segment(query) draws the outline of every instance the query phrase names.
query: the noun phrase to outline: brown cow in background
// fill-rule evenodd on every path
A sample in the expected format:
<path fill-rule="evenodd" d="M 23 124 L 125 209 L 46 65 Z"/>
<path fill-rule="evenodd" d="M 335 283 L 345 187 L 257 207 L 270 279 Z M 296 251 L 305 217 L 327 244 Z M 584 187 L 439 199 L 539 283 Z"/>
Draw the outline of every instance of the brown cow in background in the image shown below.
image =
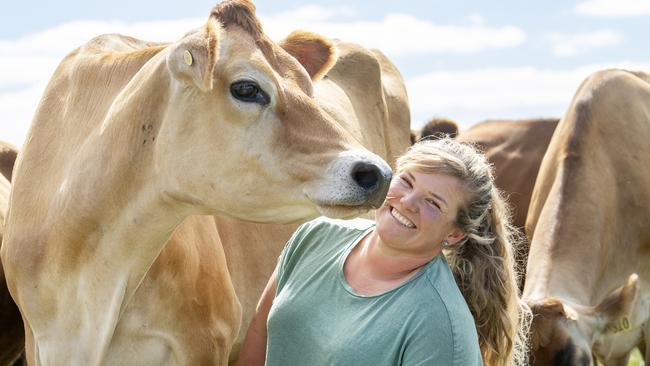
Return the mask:
<path fill-rule="evenodd" d="M 513 215 L 512 221 L 515 226 L 523 231 L 533 188 L 539 167 L 549 142 L 558 123 L 558 119 L 525 119 L 523 120 L 489 120 L 479 123 L 460 133 L 457 140 L 474 144 L 485 153 L 489 160 L 494 165 L 495 181 L 496 185 L 506 193 Z"/>
<path fill-rule="evenodd" d="M 0 141 L 0 173 L 10 182 L 12 177 L 12 173 L 15 161 L 17 157 L 18 152 L 16 148 L 10 144 L 2 141 Z"/>
<path fill-rule="evenodd" d="M 16 305 L 8 291 L 3 268 L 0 261 L 0 365 L 12 365 L 20 356 L 24 347 L 24 330 L 21 316 Z M 17 151 L 14 147 L 7 143 L 0 141 L 0 242 L 1 244 L 4 232 L 4 220 L 6 214 L 10 190 L 10 184 L 13 168 L 17 155 Z"/>

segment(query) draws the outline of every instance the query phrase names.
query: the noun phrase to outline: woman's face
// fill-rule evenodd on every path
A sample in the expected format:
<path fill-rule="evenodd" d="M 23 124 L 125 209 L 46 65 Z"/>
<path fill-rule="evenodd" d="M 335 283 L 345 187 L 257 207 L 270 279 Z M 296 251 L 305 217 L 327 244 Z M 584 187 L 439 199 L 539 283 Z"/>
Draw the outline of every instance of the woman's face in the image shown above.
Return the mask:
<path fill-rule="evenodd" d="M 392 180 L 385 202 L 376 214 L 376 230 L 383 245 L 400 255 L 421 257 L 437 255 L 441 249 L 443 240 L 447 240 L 451 245 L 463 238 L 464 233 L 453 224 L 464 197 L 459 180 L 455 177 L 445 174 L 437 173 L 432 174 L 406 170 Z"/>

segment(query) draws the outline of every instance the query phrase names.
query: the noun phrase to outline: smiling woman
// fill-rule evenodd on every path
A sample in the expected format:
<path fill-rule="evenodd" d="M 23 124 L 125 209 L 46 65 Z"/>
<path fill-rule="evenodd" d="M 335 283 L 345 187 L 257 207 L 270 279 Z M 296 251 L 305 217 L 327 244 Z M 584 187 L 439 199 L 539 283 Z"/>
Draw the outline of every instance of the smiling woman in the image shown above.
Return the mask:
<path fill-rule="evenodd" d="M 514 244 L 503 200 L 494 186 L 491 168 L 484 157 L 473 148 L 449 139 L 416 143 L 397 163 L 397 174 L 390 186 L 385 202 L 376 214 L 376 222 L 365 220 L 344 221 L 321 218 L 301 226 L 289 241 L 260 301 L 257 313 L 252 320 L 240 358 L 240 365 L 331 364 L 378 365 L 526 365 L 526 332 L 530 313 L 518 300 L 512 249 Z"/>

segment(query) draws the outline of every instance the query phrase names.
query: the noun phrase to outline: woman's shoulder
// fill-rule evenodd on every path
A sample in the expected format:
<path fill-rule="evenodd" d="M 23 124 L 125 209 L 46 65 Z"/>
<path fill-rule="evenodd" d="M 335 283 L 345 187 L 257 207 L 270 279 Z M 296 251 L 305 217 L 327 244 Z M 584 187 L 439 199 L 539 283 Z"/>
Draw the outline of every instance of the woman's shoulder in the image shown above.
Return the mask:
<path fill-rule="evenodd" d="M 467 353 L 480 353 L 475 321 L 465 300 L 455 281 L 449 265 L 445 259 L 441 255 L 425 273 L 426 285 L 432 290 L 428 292 L 431 303 L 438 308 L 437 321 L 448 327 L 452 337 L 455 351 L 461 349 L 465 349 Z"/>
<path fill-rule="evenodd" d="M 452 318 L 470 319 L 471 326 L 474 327 L 473 318 L 463 295 L 457 285 L 450 267 L 444 256 L 440 255 L 430 267 L 425 274 L 428 285 L 435 291 L 430 294 L 443 304 Z"/>
<path fill-rule="evenodd" d="M 345 220 L 333 219 L 325 217 L 320 217 L 302 224 L 295 232 L 285 247 L 284 253 L 284 257 L 298 260 L 308 254 L 312 257 L 330 256 L 340 252 L 345 247 L 364 232 L 374 225 L 374 221 L 363 219 Z"/>
<path fill-rule="evenodd" d="M 474 320 L 461 294 L 435 277 L 436 268 L 431 268 L 421 278 L 418 285 L 412 289 L 415 297 L 412 312 L 413 320 L 411 324 L 412 333 L 407 344 L 409 362 L 405 362 L 404 365 L 417 364 L 441 364 L 459 366 L 476 366 L 481 365 L 480 349 Z M 444 262 L 436 265 L 448 265 Z M 430 337 L 434 333 L 437 337 Z M 447 279 L 443 277 L 443 282 Z"/>
<path fill-rule="evenodd" d="M 336 237 L 354 236 L 374 226 L 374 221 L 360 218 L 349 220 L 334 219 L 326 217 L 319 217 L 301 225 L 296 231 L 289 242 L 310 242 L 314 240 L 329 239 Z"/>
<path fill-rule="evenodd" d="M 303 269 L 311 274 L 317 268 L 333 267 L 347 248 L 367 230 L 375 224 L 369 220 L 338 220 L 320 217 L 303 224 L 296 230 L 285 246 L 280 256 L 277 271 L 277 278 L 278 290 L 282 287 L 290 274 L 299 272 Z"/>

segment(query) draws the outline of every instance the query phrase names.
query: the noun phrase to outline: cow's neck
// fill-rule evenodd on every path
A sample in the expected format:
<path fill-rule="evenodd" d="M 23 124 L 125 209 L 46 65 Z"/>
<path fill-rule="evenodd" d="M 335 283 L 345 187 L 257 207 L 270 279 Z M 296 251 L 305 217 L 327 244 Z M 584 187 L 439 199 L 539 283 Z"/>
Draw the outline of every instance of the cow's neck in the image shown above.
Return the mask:
<path fill-rule="evenodd" d="M 84 143 L 56 200 L 57 221 L 52 223 L 54 233 L 47 242 L 58 249 L 50 264 L 53 273 L 63 269 L 66 273 L 57 298 L 57 307 L 76 310 L 60 312 L 53 329 L 74 338 L 76 342 L 90 342 L 78 348 L 89 352 L 77 356 L 80 364 L 100 364 L 110 344 L 116 325 L 129 301 L 174 229 L 189 212 L 187 207 L 180 206 L 165 196 L 152 163 L 153 146 L 153 142 L 165 103 L 168 79 L 158 77 L 150 80 L 140 80 L 139 93 L 157 96 L 156 103 L 131 96 L 123 103 L 116 101 L 103 124 Z M 143 135 L 149 139 L 143 141 Z"/>
<path fill-rule="evenodd" d="M 613 203 L 618 201 L 613 198 L 618 192 L 600 192 L 598 186 L 591 189 L 571 189 L 563 186 L 567 181 L 563 175 L 563 170 L 559 169 L 554 185 L 549 194 L 537 225 L 545 229 L 535 231 L 531 244 L 523 297 L 532 300 L 538 300 L 548 297 L 555 297 L 572 304 L 589 306 L 599 303 L 605 294 L 622 284 L 631 271 L 637 270 L 633 259 L 625 257 L 629 254 L 637 252 L 639 239 L 636 232 L 618 230 L 617 220 L 634 220 L 634 217 L 624 218 Z M 603 188 L 612 187 L 613 184 L 605 182 Z M 580 174 L 573 168 L 573 174 Z"/>

